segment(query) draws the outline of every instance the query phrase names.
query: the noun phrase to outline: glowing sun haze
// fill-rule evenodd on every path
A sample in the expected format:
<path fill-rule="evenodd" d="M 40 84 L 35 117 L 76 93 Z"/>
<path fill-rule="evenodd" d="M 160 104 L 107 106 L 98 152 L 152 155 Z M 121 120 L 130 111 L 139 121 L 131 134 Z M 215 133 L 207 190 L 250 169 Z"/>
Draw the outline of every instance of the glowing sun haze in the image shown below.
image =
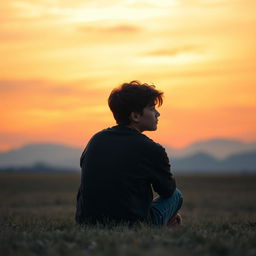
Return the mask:
<path fill-rule="evenodd" d="M 147 134 L 155 140 L 167 146 L 181 147 L 198 140 L 220 137 L 239 139 L 243 141 L 252 142 L 256 140 L 256 51 L 255 16 L 256 0 L 225 0 L 90 0 L 13 0 L 0 2 L 0 98 L 1 121 L 0 132 L 0 150 L 15 148 L 27 143 L 40 142 L 62 143 L 79 147 L 83 147 L 95 132 L 116 124 L 107 105 L 107 98 L 111 90 L 122 83 L 133 80 L 155 84 L 157 89 L 164 91 L 165 96 L 163 105 L 159 110 L 161 114 L 158 130 Z"/>

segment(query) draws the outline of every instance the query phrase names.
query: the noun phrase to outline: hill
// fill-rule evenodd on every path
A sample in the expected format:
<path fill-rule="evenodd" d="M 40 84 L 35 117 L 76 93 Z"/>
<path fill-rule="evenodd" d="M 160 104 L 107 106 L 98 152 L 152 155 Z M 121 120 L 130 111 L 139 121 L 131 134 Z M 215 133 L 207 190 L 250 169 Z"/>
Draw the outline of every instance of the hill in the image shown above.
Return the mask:
<path fill-rule="evenodd" d="M 170 148 L 166 148 L 167 153 L 171 156 L 180 158 L 181 157 L 186 157 L 196 153 L 204 152 L 212 156 L 217 159 L 224 159 L 232 155 L 236 154 L 245 153 L 253 151 L 256 151 L 256 143 L 246 143 L 238 140 L 234 140 L 222 138 L 215 138 L 217 139 L 205 140 L 196 142 L 186 147 L 180 149 Z"/>
<path fill-rule="evenodd" d="M 205 153 L 197 153 L 190 156 L 181 158 L 171 159 L 172 169 L 176 172 L 203 172 L 201 173 L 211 172 L 216 173 L 214 172 L 237 173 L 249 173 L 256 172 L 256 151 L 251 152 L 236 154 L 232 155 L 222 160 L 217 159 Z"/>
<path fill-rule="evenodd" d="M 250 144 L 246 145 L 246 143 L 224 140 L 211 140 L 213 141 L 195 143 L 188 147 L 181 150 L 177 150 L 166 148 L 166 150 L 170 158 L 173 172 L 246 172 L 252 172 L 256 171 L 256 149 L 254 149 L 254 144 Z M 44 171 L 59 170 L 79 170 L 79 159 L 83 149 L 57 144 L 32 144 L 26 145 L 18 149 L 0 153 L 0 169 L 13 168 L 21 170 L 28 167 L 32 170 L 40 170 Z M 232 145 L 236 145 L 234 151 L 238 151 L 238 145 L 243 145 L 240 152 L 235 154 L 231 154 L 233 150 L 229 150 L 229 155 L 227 151 Z M 223 152 L 228 156 L 224 158 L 217 158 L 215 153 L 218 151 Z M 221 151 L 221 145 L 226 149 Z"/>
<path fill-rule="evenodd" d="M 56 144 L 30 144 L 22 147 L 21 148 L 0 153 L 0 167 L 7 167 L 28 166 L 40 164 L 48 165 L 53 167 L 60 168 L 60 167 L 65 168 L 72 168 L 79 169 L 79 160 L 81 153 L 81 149 L 64 145 Z"/>

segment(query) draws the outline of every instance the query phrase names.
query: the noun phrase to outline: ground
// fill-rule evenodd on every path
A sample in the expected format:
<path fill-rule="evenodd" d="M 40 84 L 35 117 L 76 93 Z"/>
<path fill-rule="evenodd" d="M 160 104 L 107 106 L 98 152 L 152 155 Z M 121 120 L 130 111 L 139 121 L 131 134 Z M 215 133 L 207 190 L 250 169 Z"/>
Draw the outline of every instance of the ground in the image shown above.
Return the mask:
<path fill-rule="evenodd" d="M 129 255 L 133 256 L 140 255 L 158 256 L 177 255 L 233 255 L 252 256 L 256 254 L 256 175 L 176 175 L 178 186 L 183 193 L 184 203 L 181 211 L 184 221 L 183 226 L 177 229 L 159 228 L 152 228 L 142 225 L 131 228 L 124 226 L 108 229 L 100 227 L 80 227 L 74 223 L 75 199 L 79 183 L 79 174 L 70 173 L 48 174 L 31 174 L 1 173 L 0 178 L 0 220 L 1 224 L 0 235 L 0 254 L 5 256 L 12 255 L 22 255 L 26 256 L 35 255 L 104 255 Z"/>

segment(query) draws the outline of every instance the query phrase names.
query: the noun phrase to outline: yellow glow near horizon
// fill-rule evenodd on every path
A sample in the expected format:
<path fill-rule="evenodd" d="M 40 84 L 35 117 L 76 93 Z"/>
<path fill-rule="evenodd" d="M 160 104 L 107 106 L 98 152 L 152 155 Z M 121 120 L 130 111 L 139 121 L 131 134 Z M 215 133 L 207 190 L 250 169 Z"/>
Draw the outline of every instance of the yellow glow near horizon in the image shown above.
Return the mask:
<path fill-rule="evenodd" d="M 2 2 L 0 8 L 0 54 L 3 61 L 0 62 L 0 105 L 2 121 L 0 128 L 0 151 L 31 142 L 50 141 L 82 147 L 92 134 L 108 126 L 115 125 L 112 115 L 107 106 L 107 98 L 111 90 L 122 83 L 133 80 L 155 84 L 157 88 L 165 92 L 164 104 L 161 108 L 161 115 L 158 132 L 147 134 L 164 145 L 181 147 L 197 140 L 218 137 L 236 138 L 245 141 L 251 142 L 256 140 L 256 105 L 255 50 L 256 38 L 253 32 L 256 25 L 255 13 L 256 1 L 248 0 L 245 6 L 243 1 L 198 0 L 194 1 L 171 0 L 155 1 L 157 0 L 85 1 L 81 0 L 53 1 L 14 0 Z"/>

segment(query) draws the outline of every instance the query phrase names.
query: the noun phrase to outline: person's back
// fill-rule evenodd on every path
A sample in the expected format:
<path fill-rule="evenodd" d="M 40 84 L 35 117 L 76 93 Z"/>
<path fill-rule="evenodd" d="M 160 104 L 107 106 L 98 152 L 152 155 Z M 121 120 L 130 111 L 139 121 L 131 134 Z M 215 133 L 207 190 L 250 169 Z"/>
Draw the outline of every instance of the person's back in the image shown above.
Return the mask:
<path fill-rule="evenodd" d="M 77 202 L 76 221 L 81 224 L 86 223 L 94 224 L 97 223 L 116 223 L 125 222 L 132 223 L 140 221 L 151 223 L 158 225 L 164 225 L 177 211 L 180 207 L 182 202 L 181 194 L 176 188 L 175 180 L 170 170 L 169 160 L 163 147 L 141 133 L 145 130 L 156 130 L 159 113 L 155 108 L 157 102 L 160 106 L 162 102 L 161 94 L 163 94 L 147 84 L 142 85 L 137 82 L 132 82 L 129 84 L 123 84 L 121 88 L 113 90 L 109 98 L 109 105 L 113 113 L 118 125 L 112 127 L 101 131 L 94 135 L 89 142 L 82 155 L 80 164 L 82 169 L 81 182 L 77 197 Z M 166 216 L 157 216 L 161 210 L 158 206 L 159 202 L 153 201 L 153 194 L 151 186 L 158 193 L 161 206 L 172 199 L 177 205 L 168 210 L 164 209 Z"/>
<path fill-rule="evenodd" d="M 123 222 L 150 221 L 150 211 L 151 203 L 153 198 L 152 193 L 151 184 L 153 184 L 155 190 L 163 197 L 168 197 L 175 191 L 175 181 L 172 177 L 169 171 L 169 165 L 167 157 L 163 148 L 138 131 L 122 125 L 118 125 L 100 132 L 93 137 L 84 152 L 81 158 L 81 166 L 83 171 L 82 180 L 78 201 L 79 207 L 76 218 L 79 223 L 86 222 L 90 223 L 110 221 Z M 162 161 L 162 167 L 158 166 Z"/>

